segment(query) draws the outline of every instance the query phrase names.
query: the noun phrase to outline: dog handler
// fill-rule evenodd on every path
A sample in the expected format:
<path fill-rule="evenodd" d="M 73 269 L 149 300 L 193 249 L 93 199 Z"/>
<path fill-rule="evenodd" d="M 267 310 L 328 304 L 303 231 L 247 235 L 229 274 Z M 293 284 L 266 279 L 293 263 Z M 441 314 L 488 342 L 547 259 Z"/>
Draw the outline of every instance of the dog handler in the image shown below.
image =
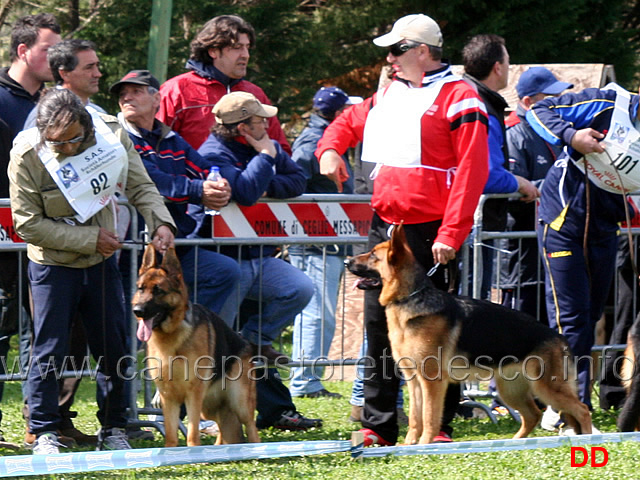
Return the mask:
<path fill-rule="evenodd" d="M 128 326 L 121 278 L 113 254 L 122 246 L 116 235 L 116 193 L 122 192 L 144 217 L 156 248 L 162 252 L 173 245 L 175 226 L 155 186 L 149 177 L 127 134 L 114 118 L 86 108 L 75 94 L 65 89 L 56 89 L 45 93 L 38 105 L 36 127 L 24 131 L 15 140 L 8 171 L 13 220 L 17 234 L 27 243 L 29 277 L 33 302 L 34 336 L 32 350 L 33 365 L 28 373 L 30 418 L 30 431 L 37 436 L 33 451 L 36 455 L 58 453 L 59 445 L 56 432 L 60 419 L 58 413 L 58 385 L 52 369 L 59 369 L 68 350 L 70 321 L 78 312 L 84 323 L 91 352 L 96 360 L 100 359 L 97 383 L 98 418 L 102 426 L 99 437 L 103 449 L 130 449 L 125 435 L 127 399 L 123 392 L 126 349 L 125 330 Z"/>
<path fill-rule="evenodd" d="M 438 24 L 425 14 L 404 16 L 395 23 L 390 33 L 374 39 L 376 45 L 388 48 L 387 61 L 393 65 L 394 79 L 388 87 L 340 115 L 325 131 L 316 151 L 321 173 L 333 179 L 339 187 L 346 176 L 346 168 L 340 155 L 364 138 L 363 160 L 377 163 L 372 200 L 374 211 L 369 237 L 369 248 L 388 239 L 390 228 L 403 222 L 409 243 L 416 259 L 429 271 L 436 263 L 445 264 L 452 261 L 471 229 L 474 212 L 488 176 L 487 116 L 485 106 L 471 86 L 451 71 L 450 65 L 442 61 L 442 35 Z M 364 382 L 365 403 L 362 418 L 365 445 L 377 444 L 388 445 L 396 443 L 398 432 L 396 403 L 400 379 L 395 374 L 384 310 L 378 302 L 379 291 L 365 291 L 365 326 L 369 342 Z M 443 429 L 435 441 L 451 441 L 451 430 L 448 423 L 453 417 L 458 404 L 460 391 L 458 385 L 452 385 L 447 392 Z M 444 268 L 440 268 L 432 278 L 438 288 L 447 289 Z"/>
<path fill-rule="evenodd" d="M 631 94 L 616 84 L 610 84 L 602 89 L 590 88 L 578 93 L 568 93 L 559 97 L 548 98 L 533 105 L 526 117 L 534 131 L 551 145 L 566 145 L 564 156 L 555 162 L 548 172 L 542 188 L 539 211 L 538 240 L 545 272 L 546 302 L 549 324 L 565 336 L 577 360 L 579 397 L 590 409 L 591 349 L 594 344 L 594 326 L 602 314 L 615 271 L 619 222 L 626 220 L 623 192 L 640 189 L 640 139 L 638 107 L 640 97 Z"/>

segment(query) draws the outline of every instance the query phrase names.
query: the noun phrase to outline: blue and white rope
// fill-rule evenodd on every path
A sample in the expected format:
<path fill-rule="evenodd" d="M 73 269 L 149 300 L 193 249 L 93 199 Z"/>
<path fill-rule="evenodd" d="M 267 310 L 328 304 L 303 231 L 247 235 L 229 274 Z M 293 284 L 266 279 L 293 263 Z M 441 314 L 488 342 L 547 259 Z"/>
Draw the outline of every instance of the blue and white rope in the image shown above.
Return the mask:
<path fill-rule="evenodd" d="M 0 477 L 8 477 L 28 475 L 58 474 L 97 471 L 203 463 L 209 463 L 325 454 L 350 451 L 351 445 L 349 441 L 306 441 L 304 442 L 277 442 L 250 444 L 213 446 L 135 449 L 129 450 L 62 453 L 51 455 L 29 455 L 0 457 Z"/>
<path fill-rule="evenodd" d="M 532 438 L 491 440 L 443 443 L 420 445 L 400 446 L 369 448 L 363 449 L 361 456 L 365 458 L 383 457 L 389 455 L 399 456 L 408 455 L 459 454 L 505 451 L 523 450 L 547 448 L 554 448 L 562 446 L 576 446 L 593 445 L 605 443 L 617 443 L 627 441 L 640 441 L 640 432 L 629 432 L 627 433 L 608 433 L 587 435 L 567 436 L 536 437 Z"/>
<path fill-rule="evenodd" d="M 57 474 L 154 467 L 201 463 L 211 463 L 326 454 L 344 452 L 351 452 L 352 458 L 373 458 L 391 455 L 401 456 L 407 455 L 458 454 L 522 450 L 568 446 L 579 446 L 630 441 L 640 441 L 640 432 L 610 433 L 567 437 L 563 436 L 519 439 L 471 441 L 422 445 L 364 448 L 362 444 L 352 447 L 350 441 L 324 441 L 276 442 L 234 445 L 140 449 L 113 451 L 63 453 L 52 455 L 25 455 L 0 457 L 0 477 L 11 477 L 29 475 Z"/>

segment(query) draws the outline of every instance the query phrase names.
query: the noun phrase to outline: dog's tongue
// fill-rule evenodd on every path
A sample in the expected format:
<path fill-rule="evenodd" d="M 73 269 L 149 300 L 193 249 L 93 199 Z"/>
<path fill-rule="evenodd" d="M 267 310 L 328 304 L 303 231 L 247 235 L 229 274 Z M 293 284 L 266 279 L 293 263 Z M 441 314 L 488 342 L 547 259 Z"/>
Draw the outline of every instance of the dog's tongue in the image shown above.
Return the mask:
<path fill-rule="evenodd" d="M 352 290 L 355 290 L 359 288 L 359 285 L 365 282 L 365 279 L 363 278 L 357 278 L 353 285 Z"/>
<path fill-rule="evenodd" d="M 138 322 L 137 337 L 140 341 L 144 342 L 148 341 L 152 334 L 152 319 L 143 320 Z"/>

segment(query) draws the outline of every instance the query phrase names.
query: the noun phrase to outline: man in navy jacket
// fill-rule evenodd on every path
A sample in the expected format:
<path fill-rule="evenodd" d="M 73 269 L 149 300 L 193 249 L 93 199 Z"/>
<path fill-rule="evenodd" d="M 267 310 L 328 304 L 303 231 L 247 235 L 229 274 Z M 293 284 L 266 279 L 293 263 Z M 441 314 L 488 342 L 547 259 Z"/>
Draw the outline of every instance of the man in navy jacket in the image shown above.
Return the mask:
<path fill-rule="evenodd" d="M 276 116 L 277 108 L 260 102 L 253 94 L 246 92 L 232 92 L 222 97 L 213 109 L 216 122 L 212 132 L 198 151 L 206 160 L 219 167 L 221 176 L 230 182 L 233 200 L 243 206 L 253 206 L 261 197 L 286 198 L 297 196 L 304 192 L 306 179 L 303 171 L 290 157 L 278 142 L 269 138 L 267 131 L 269 118 Z M 256 306 L 256 302 L 261 303 L 261 314 L 252 310 L 241 329 L 242 335 L 253 345 L 255 353 L 265 357 L 269 362 L 286 363 L 289 359 L 273 348 L 272 343 L 305 307 L 313 295 L 313 284 L 307 275 L 283 260 L 272 256 L 276 250 L 274 246 L 224 247 L 222 252 L 240 261 L 241 277 L 237 295 L 230 296 L 219 314 L 228 324 L 232 324 L 238 312 L 240 304 Z M 268 368 L 266 380 L 257 384 L 258 402 L 257 428 L 273 426 L 277 428 L 303 429 L 321 426 L 322 420 L 304 418 L 290 402 L 290 394 L 279 378 L 275 368 Z M 288 397 L 291 408 L 285 411 L 281 410 Z M 203 228 L 209 230 L 205 222 Z"/>
<path fill-rule="evenodd" d="M 227 204 L 232 194 L 227 180 L 216 182 L 206 180 L 211 164 L 205 160 L 179 135 L 154 117 L 160 102 L 159 81 L 146 70 L 133 70 L 110 87 L 110 91 L 118 96 L 121 111 L 118 115 L 119 121 L 127 131 L 149 174 L 163 197 L 178 229 L 176 238 L 184 238 L 192 235 L 197 226 L 196 222 L 188 213 L 189 205 L 201 205 L 218 210 Z M 181 262 L 185 280 L 193 297 L 194 287 L 197 283 L 197 302 L 218 313 L 226 300 L 232 293 L 240 275 L 236 261 L 218 253 L 189 246 L 179 246 L 176 250 Z"/>
<path fill-rule="evenodd" d="M 304 192 L 306 181 L 303 171 L 290 157 L 277 142 L 270 139 L 267 133 L 267 119 L 276 115 L 278 108 L 260 103 L 255 96 L 247 92 L 233 92 L 222 97 L 213 110 L 217 123 L 212 133 L 199 150 L 202 156 L 213 164 L 219 166 L 221 176 L 230 182 L 232 193 L 232 199 L 242 206 L 253 206 L 261 197 L 286 198 L 297 196 Z M 287 263 L 271 256 L 275 251 L 275 246 L 225 247 L 224 253 L 241 259 L 242 278 L 239 297 L 258 300 L 260 291 L 264 303 L 262 325 L 258 325 L 258 315 L 251 315 L 241 332 L 250 343 L 261 347 L 262 354 L 274 360 L 281 355 L 273 350 L 272 343 L 284 328 L 293 322 L 294 318 L 308 303 L 313 293 L 312 282 L 304 273 Z M 230 323 L 236 315 L 238 306 L 235 298 L 229 298 L 220 315 Z M 261 268 L 263 280 L 257 276 Z"/>
<path fill-rule="evenodd" d="M 586 405 L 591 407 L 590 390 L 591 372 L 590 355 L 594 342 L 594 326 L 602 314 L 614 274 L 619 222 L 625 221 L 625 202 L 620 190 L 616 193 L 601 182 L 603 178 L 609 183 L 617 183 L 628 174 L 633 174 L 634 163 L 625 166 L 614 163 L 620 175 L 612 179 L 598 173 L 597 155 L 605 155 L 604 165 L 608 165 L 611 158 L 617 160 L 617 154 L 610 150 L 622 139 L 620 132 L 625 131 L 627 136 L 639 135 L 636 126 L 638 119 L 638 96 L 629 94 L 615 84 L 605 89 L 590 88 L 578 93 L 568 93 L 556 98 L 548 98 L 535 104 L 526 116 L 534 131 L 552 145 L 565 145 L 565 153 L 549 170 L 542 188 L 539 212 L 538 239 L 546 276 L 546 295 L 549 324 L 565 336 L 574 355 L 581 360 L 577 362 L 579 397 Z M 585 162 L 590 170 L 596 169 L 586 176 L 583 171 Z M 633 159 L 634 154 L 629 148 L 629 155 L 621 155 Z M 618 136 L 611 142 L 610 136 Z"/>

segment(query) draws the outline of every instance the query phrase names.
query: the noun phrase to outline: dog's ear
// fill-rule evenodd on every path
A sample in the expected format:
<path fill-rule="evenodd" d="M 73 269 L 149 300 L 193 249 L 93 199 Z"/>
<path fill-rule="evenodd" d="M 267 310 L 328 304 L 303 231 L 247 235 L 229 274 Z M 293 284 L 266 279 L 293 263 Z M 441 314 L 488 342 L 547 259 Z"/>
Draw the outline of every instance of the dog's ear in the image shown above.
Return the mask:
<path fill-rule="evenodd" d="M 152 268 L 156 267 L 157 263 L 156 251 L 152 243 L 149 243 L 145 249 L 143 256 L 142 263 L 139 270 L 139 276 L 143 275 L 146 271 Z"/>
<path fill-rule="evenodd" d="M 181 264 L 179 259 L 176 254 L 175 247 L 169 247 L 164 255 L 161 267 L 162 268 L 167 271 L 168 274 L 173 276 L 182 278 L 182 273 Z"/>
<path fill-rule="evenodd" d="M 400 224 L 394 227 L 392 233 L 390 241 L 390 247 L 388 251 L 388 263 L 392 266 L 396 267 L 401 265 L 412 255 L 406 237 L 404 230 L 403 223 Z"/>

